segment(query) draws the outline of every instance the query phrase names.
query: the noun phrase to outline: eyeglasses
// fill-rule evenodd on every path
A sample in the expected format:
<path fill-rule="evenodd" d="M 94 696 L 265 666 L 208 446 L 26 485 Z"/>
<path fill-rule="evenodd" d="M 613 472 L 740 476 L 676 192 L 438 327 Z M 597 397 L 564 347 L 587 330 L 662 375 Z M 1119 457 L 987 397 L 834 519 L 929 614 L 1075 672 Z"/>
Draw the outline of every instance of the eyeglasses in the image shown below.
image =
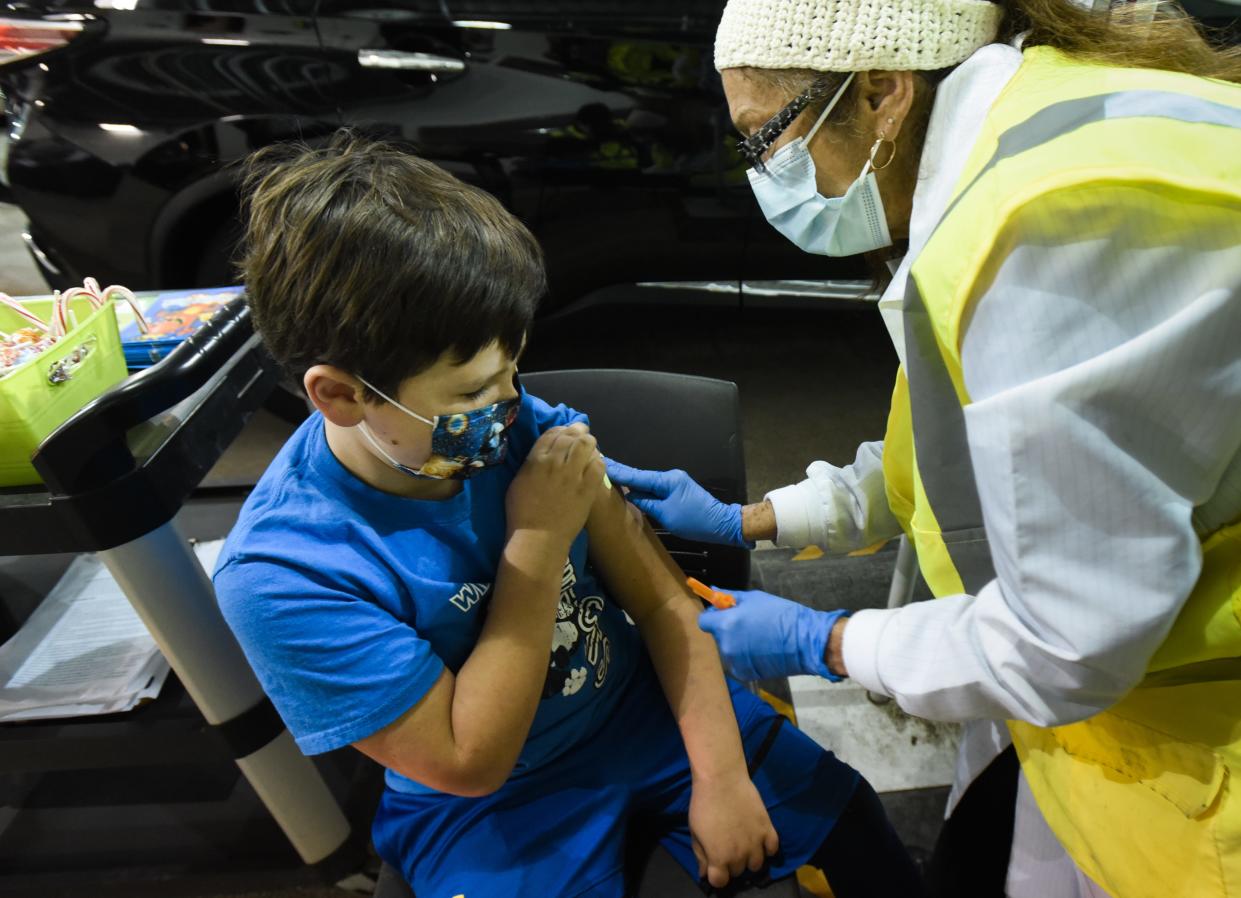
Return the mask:
<path fill-rule="evenodd" d="M 773 145 L 811 101 L 816 89 L 812 86 L 798 95 L 749 137 L 739 141 L 736 146 L 738 151 L 746 160 L 751 167 L 760 172 L 764 172 L 766 168 L 763 157 Z"/>

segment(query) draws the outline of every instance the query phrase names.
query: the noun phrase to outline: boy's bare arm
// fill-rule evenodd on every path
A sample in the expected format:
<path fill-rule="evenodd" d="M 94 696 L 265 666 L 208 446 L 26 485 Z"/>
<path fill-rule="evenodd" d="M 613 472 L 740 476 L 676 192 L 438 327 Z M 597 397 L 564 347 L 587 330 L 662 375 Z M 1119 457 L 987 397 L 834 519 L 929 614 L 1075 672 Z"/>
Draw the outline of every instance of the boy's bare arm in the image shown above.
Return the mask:
<path fill-rule="evenodd" d="M 536 444 L 508 494 L 509 538 L 503 553 L 480 639 L 457 675 L 446 671 L 420 702 L 391 724 L 353 745 L 381 764 L 434 789 L 472 797 L 493 792 L 507 780 L 520 753 L 541 698 L 564 567 L 570 545 L 580 530 L 604 475 L 593 440 L 583 426 L 551 430 Z"/>
<path fill-rule="evenodd" d="M 536 711 L 547 669 L 549 639 L 554 623 L 566 550 L 528 535 L 514 534 L 504 551 L 486 621 L 474 650 L 456 675 L 447 669 L 420 702 L 391 724 L 353 745 L 386 767 L 440 791 L 469 796 L 489 794 L 502 785 L 513 768 Z"/>
<path fill-rule="evenodd" d="M 712 777 L 745 770 L 745 761 L 734 713 L 713 639 L 697 627 L 697 615 L 702 606 L 685 585 L 685 577 L 644 522 L 640 513 L 615 490 L 600 493 L 587 521 L 591 560 L 606 584 L 609 594 L 638 625 L 673 710 L 682 726 L 691 722 L 687 743 L 695 776 Z M 693 726 L 697 721 L 713 725 Z"/>
<path fill-rule="evenodd" d="M 749 777 L 736 719 L 713 638 L 696 625 L 701 606 L 688 590 L 684 576 L 637 511 L 615 490 L 599 492 L 587 522 L 592 562 L 608 587 L 609 594 L 637 623 L 682 734 L 691 766 L 694 795 L 691 801 L 690 824 L 702 873 L 718 888 L 747 868 L 758 870 L 768 853 L 776 851 L 779 842 Z"/>

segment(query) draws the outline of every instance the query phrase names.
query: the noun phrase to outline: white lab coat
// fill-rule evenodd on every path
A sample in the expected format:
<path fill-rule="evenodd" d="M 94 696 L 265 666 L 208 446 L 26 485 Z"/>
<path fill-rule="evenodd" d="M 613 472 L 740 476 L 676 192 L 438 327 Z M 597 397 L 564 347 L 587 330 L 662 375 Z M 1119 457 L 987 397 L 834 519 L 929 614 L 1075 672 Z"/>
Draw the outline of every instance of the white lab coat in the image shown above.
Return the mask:
<path fill-rule="evenodd" d="M 965 332 L 962 348 L 963 376 L 972 401 L 965 411 L 970 451 L 998 577 L 973 596 L 957 595 L 895 609 L 869 609 L 855 613 L 846 632 L 843 658 L 852 678 L 924 719 L 967 722 L 949 811 L 969 783 L 1008 743 L 1004 718 L 1054 726 L 1086 718 L 1114 703 L 1139 681 L 1200 574 L 1200 536 L 1241 515 L 1241 223 L 1231 248 L 1138 249 L 1141 219 L 1102 240 L 1013 247 Z M 989 108 L 1022 62 L 1018 49 L 998 44 L 982 48 L 941 83 L 933 109 L 912 208 L 909 250 L 879 304 L 899 354 L 905 351 L 899 312 L 910 266 L 938 222 Z M 831 552 L 848 552 L 900 533 L 885 499 L 881 443 L 867 443 L 846 468 L 815 461 L 805 481 L 771 492 L 781 546 L 819 545 Z M 1011 894 L 1022 892 L 1010 871 Z M 1023 793 L 1027 816 L 1034 803 Z"/>

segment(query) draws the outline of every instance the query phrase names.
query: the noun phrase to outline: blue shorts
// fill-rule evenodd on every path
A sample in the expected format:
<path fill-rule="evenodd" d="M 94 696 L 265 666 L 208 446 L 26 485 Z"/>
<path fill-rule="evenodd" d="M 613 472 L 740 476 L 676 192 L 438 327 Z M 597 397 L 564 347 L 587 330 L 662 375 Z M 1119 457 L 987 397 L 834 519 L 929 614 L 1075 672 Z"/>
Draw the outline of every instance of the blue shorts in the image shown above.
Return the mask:
<path fill-rule="evenodd" d="M 402 793 L 386 788 L 371 831 L 379 855 L 402 873 L 418 898 L 511 898 L 515 896 L 615 898 L 624 894 L 623 858 L 626 830 L 632 820 L 658 821 L 660 843 L 697 880 L 687 820 L 692 775 L 680 733 L 648 661 L 640 666 L 615 714 L 588 740 L 544 769 L 511 778 L 497 793 L 477 798 Z M 853 792 L 860 775 L 791 725 L 778 726 L 778 716 L 767 704 L 730 679 L 729 687 L 752 776 L 780 838 L 780 852 L 769 860 L 769 876 L 779 879 L 806 863 L 825 840 Z"/>

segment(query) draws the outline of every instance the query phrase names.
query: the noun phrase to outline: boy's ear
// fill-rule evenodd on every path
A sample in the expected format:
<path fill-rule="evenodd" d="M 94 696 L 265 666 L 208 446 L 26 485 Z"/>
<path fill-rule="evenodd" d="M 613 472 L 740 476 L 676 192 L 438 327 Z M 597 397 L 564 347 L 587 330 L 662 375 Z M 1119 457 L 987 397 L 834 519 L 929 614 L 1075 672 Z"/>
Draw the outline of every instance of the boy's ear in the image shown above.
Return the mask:
<path fill-rule="evenodd" d="M 362 388 L 356 378 L 339 368 L 329 365 L 319 364 L 308 369 L 304 375 L 303 386 L 309 399 L 328 421 L 342 427 L 356 426 L 363 418 Z"/>

